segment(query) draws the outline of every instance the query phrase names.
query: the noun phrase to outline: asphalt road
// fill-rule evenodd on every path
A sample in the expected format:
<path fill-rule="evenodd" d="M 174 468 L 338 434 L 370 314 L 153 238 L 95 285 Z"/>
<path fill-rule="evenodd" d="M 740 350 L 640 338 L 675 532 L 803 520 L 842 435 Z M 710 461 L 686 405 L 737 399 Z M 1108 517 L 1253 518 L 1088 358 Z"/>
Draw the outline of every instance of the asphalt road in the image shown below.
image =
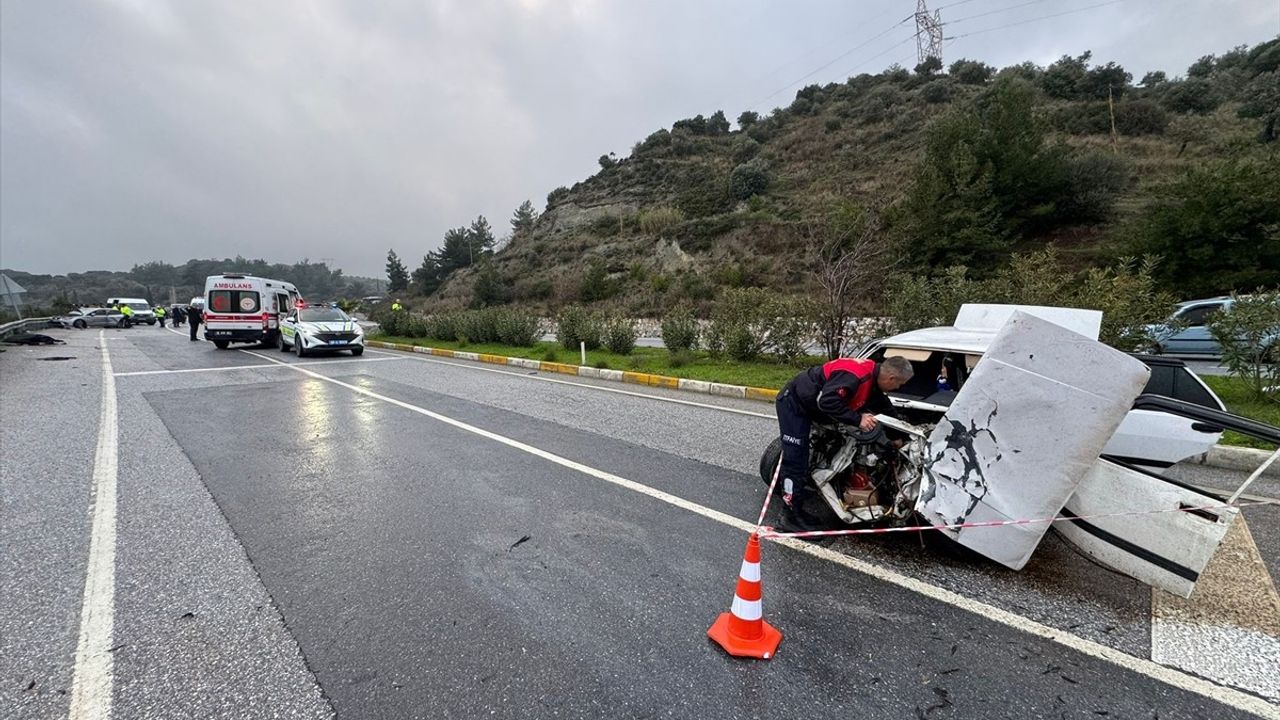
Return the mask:
<path fill-rule="evenodd" d="M 1024 572 L 1015 573 L 910 537 L 764 546 L 764 614 L 785 636 L 777 658 L 766 663 L 730 659 L 704 637 L 709 623 L 729 606 L 746 535 L 765 493 L 754 473 L 760 450 L 777 431 L 767 405 L 388 353 L 300 360 L 274 350 L 220 351 L 157 327 L 121 331 L 54 331 L 68 346 L 7 349 L 0 365 L 0 716 L 27 718 L 68 717 L 86 608 L 110 615 L 109 717 L 188 717 L 625 717 L 1232 718 L 1276 710 L 1250 693 L 1268 694 L 1265 678 L 1201 679 L 1152 662 L 1152 592 L 1087 562 L 1050 534 Z M 92 502 L 104 384 L 102 343 L 106 344 L 119 420 L 113 597 L 104 607 L 86 601 L 85 582 L 100 507 Z M 1265 562 L 1274 569 L 1278 513 L 1263 507 L 1246 513 Z M 1264 676 L 1280 668 L 1264 633 L 1262 648 L 1244 648 Z M 1199 480 L 1227 486 L 1234 477 L 1210 473 Z"/>

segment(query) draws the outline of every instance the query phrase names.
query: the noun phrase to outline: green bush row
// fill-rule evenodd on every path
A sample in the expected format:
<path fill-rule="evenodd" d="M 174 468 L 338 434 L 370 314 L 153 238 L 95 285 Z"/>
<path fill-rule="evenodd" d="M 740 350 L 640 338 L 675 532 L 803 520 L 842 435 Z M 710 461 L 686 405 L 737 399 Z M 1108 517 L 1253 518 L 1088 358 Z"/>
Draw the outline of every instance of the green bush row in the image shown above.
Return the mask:
<path fill-rule="evenodd" d="M 392 336 L 481 343 L 496 343 L 524 347 L 534 345 L 541 337 L 541 320 L 536 316 L 514 308 L 501 307 L 467 311 L 445 312 L 424 316 L 407 312 L 389 313 L 381 316 L 380 325 L 383 332 Z"/>

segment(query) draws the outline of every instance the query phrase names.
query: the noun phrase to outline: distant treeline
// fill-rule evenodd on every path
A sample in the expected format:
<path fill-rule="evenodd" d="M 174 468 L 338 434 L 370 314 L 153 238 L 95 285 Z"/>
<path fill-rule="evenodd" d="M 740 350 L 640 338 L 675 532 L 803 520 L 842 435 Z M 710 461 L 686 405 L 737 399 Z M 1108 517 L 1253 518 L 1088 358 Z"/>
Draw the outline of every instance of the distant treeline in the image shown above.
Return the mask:
<path fill-rule="evenodd" d="M 29 291 L 23 300 L 32 307 L 56 309 L 100 303 L 112 296 L 142 297 L 153 303 L 185 302 L 202 293 L 207 275 L 236 272 L 283 280 L 296 284 L 305 297 L 317 300 L 334 300 L 380 294 L 385 288 L 385 281 L 369 278 L 344 275 L 342 269 L 332 269 L 325 263 L 316 263 L 305 260 L 294 264 L 270 263 L 261 259 L 248 259 L 238 256 L 233 259 L 192 259 L 181 265 L 153 262 L 136 265 L 129 271 L 92 271 L 62 275 L 35 274 L 6 269 L 1 271 Z"/>

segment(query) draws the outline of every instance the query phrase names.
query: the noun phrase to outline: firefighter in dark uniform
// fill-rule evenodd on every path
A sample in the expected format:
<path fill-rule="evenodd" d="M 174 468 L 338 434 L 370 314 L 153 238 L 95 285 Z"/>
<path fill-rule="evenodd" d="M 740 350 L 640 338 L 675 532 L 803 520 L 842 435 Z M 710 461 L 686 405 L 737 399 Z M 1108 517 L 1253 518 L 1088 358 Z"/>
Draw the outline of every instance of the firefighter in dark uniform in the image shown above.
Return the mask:
<path fill-rule="evenodd" d="M 802 531 L 822 529 L 821 521 L 805 510 L 804 503 L 807 498 L 810 430 L 813 422 L 840 423 L 857 426 L 864 431 L 871 431 L 877 426 L 876 413 L 897 416 L 886 393 L 897 390 L 913 376 L 913 367 L 904 357 L 892 356 L 879 363 L 871 360 L 842 358 L 803 371 L 784 387 L 776 399 L 776 412 L 780 428 L 782 453 L 779 479 L 784 495 L 784 520 L 789 529 Z"/>

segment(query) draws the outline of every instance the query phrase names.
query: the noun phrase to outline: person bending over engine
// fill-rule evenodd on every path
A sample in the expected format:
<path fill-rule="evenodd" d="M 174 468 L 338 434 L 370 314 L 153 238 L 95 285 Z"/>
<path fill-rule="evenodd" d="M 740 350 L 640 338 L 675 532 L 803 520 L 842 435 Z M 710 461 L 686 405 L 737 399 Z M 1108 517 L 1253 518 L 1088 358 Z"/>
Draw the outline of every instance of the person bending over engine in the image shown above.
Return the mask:
<path fill-rule="evenodd" d="M 874 414 L 881 413 L 896 417 L 896 413 L 886 393 L 896 390 L 912 378 L 913 369 L 909 361 L 899 356 L 891 356 L 880 363 L 867 359 L 841 358 L 807 369 L 788 382 L 777 397 L 775 405 L 781 436 L 781 467 L 779 472 L 784 502 L 784 520 L 789 529 L 804 531 L 823 529 L 821 521 L 804 509 L 808 488 L 810 431 L 813 422 L 838 423 L 857 426 L 864 431 L 871 431 L 878 425 Z"/>

